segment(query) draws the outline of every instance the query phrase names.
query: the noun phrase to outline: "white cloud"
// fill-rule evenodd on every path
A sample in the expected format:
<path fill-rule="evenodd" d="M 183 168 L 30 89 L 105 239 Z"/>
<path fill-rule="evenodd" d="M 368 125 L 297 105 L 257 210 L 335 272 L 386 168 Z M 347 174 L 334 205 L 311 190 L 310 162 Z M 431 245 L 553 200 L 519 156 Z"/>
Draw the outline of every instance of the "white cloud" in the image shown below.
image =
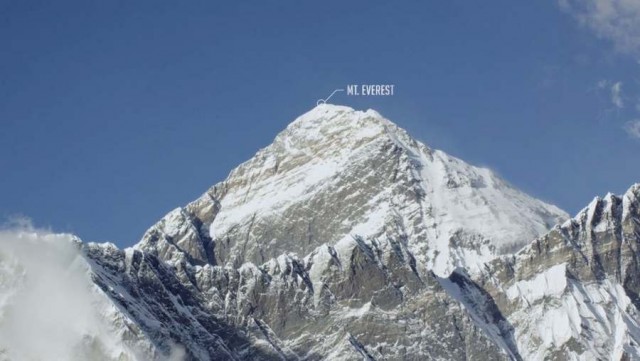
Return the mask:
<path fill-rule="evenodd" d="M 63 234 L 54 234 L 33 229 L 24 218 L 19 221 L 20 229 L 0 230 L 0 360 L 135 360 L 135 356 L 122 343 L 111 328 L 111 323 L 104 318 L 112 304 L 97 292 L 87 273 L 88 265 L 78 250 L 78 241 L 74 236 Z"/>
<path fill-rule="evenodd" d="M 608 92 L 609 99 L 615 108 L 620 109 L 624 108 L 625 104 L 624 99 L 623 88 L 623 84 L 621 81 L 615 82 L 616 83 L 606 80 L 601 80 L 596 83 L 596 89 L 599 91 Z"/>
<path fill-rule="evenodd" d="M 640 55 L 640 1 L 636 0 L 559 0 L 560 7 L 575 17 L 580 24 L 588 28 L 592 31 L 599 37 L 611 41 L 617 50 L 624 53 L 628 53 L 636 55 Z"/>
<path fill-rule="evenodd" d="M 634 119 L 636 120 L 627 121 L 629 122 L 625 123 L 624 129 L 627 133 L 630 136 L 636 139 L 640 139 L 640 119 Z"/>
<path fill-rule="evenodd" d="M 619 109 L 623 108 L 624 107 L 624 103 L 622 97 L 622 82 L 615 82 L 611 87 L 611 100 L 615 107 Z"/>

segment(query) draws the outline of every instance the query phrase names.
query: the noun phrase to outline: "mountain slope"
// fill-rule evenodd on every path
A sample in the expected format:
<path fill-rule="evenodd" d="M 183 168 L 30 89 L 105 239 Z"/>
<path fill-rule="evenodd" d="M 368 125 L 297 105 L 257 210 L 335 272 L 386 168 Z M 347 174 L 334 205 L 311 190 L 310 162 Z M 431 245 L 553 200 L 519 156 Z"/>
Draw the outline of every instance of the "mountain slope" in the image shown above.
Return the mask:
<path fill-rule="evenodd" d="M 260 264 L 285 252 L 307 254 L 322 244 L 337 245 L 350 242 L 353 234 L 368 238 L 388 237 L 407 240 L 409 249 L 430 269 L 443 277 L 459 266 L 472 268 L 504 251 L 520 247 L 568 216 L 557 208 L 534 199 L 516 190 L 487 169 L 474 167 L 441 151 L 431 149 L 413 139 L 404 131 L 374 111 L 359 112 L 347 107 L 323 104 L 298 118 L 276 137 L 273 143 L 232 171 L 226 180 L 214 186 L 195 202 L 173 211 L 147 232 L 136 248 L 153 253 L 166 260 L 185 258 L 199 264 L 228 265 L 236 267 L 247 261 Z"/>

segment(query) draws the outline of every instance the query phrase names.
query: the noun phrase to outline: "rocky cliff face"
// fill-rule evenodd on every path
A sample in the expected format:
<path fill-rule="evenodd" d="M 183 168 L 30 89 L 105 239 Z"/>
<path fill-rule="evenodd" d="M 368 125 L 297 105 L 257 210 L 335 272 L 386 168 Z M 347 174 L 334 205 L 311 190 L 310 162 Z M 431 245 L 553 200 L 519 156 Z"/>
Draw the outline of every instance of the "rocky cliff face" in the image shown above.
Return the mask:
<path fill-rule="evenodd" d="M 506 256 L 488 263 L 481 274 L 469 277 L 456 273 L 452 276 L 473 280 L 474 284 L 489 294 L 513 329 L 512 336 L 521 355 L 526 359 L 581 359 L 588 360 L 599 359 L 624 360 L 640 358 L 639 340 L 639 277 L 638 251 L 640 244 L 640 185 L 634 185 L 621 198 L 610 194 L 603 198 L 597 198 L 574 218 L 556 227 L 546 235 L 537 239 L 513 256 Z"/>
<path fill-rule="evenodd" d="M 630 359 L 640 357 L 638 319 L 640 284 L 636 257 L 640 233 L 640 186 L 634 186 L 623 196 L 597 199 L 571 220 L 557 208 L 523 194 L 486 169 L 476 167 L 420 143 L 374 111 L 359 112 L 345 107 L 321 105 L 294 121 L 273 142 L 192 203 L 171 212 L 148 230 L 137 246 L 122 251 L 109 244 L 86 244 L 81 247 L 97 289 L 113 302 L 115 311 L 104 316 L 119 327 L 119 336 L 140 359 L 165 360 L 179 347 L 188 360 L 236 359 L 311 360 L 457 360 Z"/>

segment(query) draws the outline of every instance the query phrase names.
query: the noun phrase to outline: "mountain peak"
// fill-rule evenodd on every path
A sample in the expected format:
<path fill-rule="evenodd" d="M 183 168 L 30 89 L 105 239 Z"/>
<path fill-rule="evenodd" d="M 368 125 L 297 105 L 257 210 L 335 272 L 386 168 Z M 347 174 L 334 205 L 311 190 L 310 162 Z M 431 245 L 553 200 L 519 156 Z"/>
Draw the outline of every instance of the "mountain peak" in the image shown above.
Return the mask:
<path fill-rule="evenodd" d="M 323 245 L 351 245 L 355 237 L 366 239 L 404 239 L 422 262 L 439 275 L 447 276 L 454 267 L 478 264 L 544 233 L 567 215 L 556 207 L 544 203 L 516 190 L 486 168 L 475 167 L 441 151 L 433 150 L 410 137 L 408 133 L 373 110 L 359 111 L 344 106 L 321 104 L 297 118 L 266 147 L 231 172 L 226 180 L 214 186 L 200 198 L 178 212 L 173 212 L 148 231 L 138 248 L 157 251 L 164 259 L 192 259 L 198 262 L 238 266 L 245 262 L 261 264 L 285 252 L 296 253 L 301 258 Z"/>
<path fill-rule="evenodd" d="M 355 110 L 351 107 L 329 104 L 320 104 L 297 118 L 278 134 L 272 144 L 259 153 L 277 155 L 284 160 L 299 157 L 322 159 L 351 157 L 353 152 L 366 146 L 368 147 L 373 143 L 392 143 L 404 148 L 418 147 L 417 142 L 411 138 L 407 132 L 371 108 L 365 111 Z"/>
<path fill-rule="evenodd" d="M 358 133 L 363 136 L 375 134 L 382 134 L 391 126 L 397 129 L 397 126 L 372 109 L 361 111 L 345 106 L 330 104 L 320 104 L 297 118 L 291 123 L 287 127 L 281 134 L 295 136 L 301 136 L 308 139 L 318 139 L 323 136 L 328 135 L 339 134 L 343 136 L 358 136 Z M 348 132 L 353 134 L 344 134 Z"/>
<path fill-rule="evenodd" d="M 356 110 L 348 106 L 326 103 L 318 105 L 300 116 L 290 123 L 289 127 L 311 127 L 318 124 L 319 121 L 330 119 L 334 119 L 339 116 L 342 115 L 352 118 L 359 118 L 365 116 L 369 116 L 377 120 L 384 120 L 390 122 L 385 119 L 377 112 L 375 110 L 369 109 L 365 111 Z"/>

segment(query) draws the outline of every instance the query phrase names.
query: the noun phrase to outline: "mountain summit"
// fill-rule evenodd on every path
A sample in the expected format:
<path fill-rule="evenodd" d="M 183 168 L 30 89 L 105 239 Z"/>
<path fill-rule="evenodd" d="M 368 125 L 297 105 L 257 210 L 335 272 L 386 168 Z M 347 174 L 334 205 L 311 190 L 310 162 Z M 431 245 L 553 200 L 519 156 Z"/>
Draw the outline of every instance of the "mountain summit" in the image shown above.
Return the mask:
<path fill-rule="evenodd" d="M 287 251 L 305 256 L 321 245 L 348 246 L 358 237 L 374 239 L 402 239 L 421 262 L 440 276 L 448 276 L 455 267 L 474 268 L 504 252 L 516 249 L 568 217 L 563 211 L 518 191 L 488 169 L 472 166 L 439 150 L 434 150 L 410 137 L 405 131 L 373 110 L 359 111 L 343 106 L 322 104 L 296 119 L 268 146 L 231 172 L 226 180 L 214 186 L 195 202 L 175 210 L 149 230 L 137 248 L 160 255 L 165 260 L 184 257 L 203 264 L 238 266 L 245 262 L 262 263 Z"/>

